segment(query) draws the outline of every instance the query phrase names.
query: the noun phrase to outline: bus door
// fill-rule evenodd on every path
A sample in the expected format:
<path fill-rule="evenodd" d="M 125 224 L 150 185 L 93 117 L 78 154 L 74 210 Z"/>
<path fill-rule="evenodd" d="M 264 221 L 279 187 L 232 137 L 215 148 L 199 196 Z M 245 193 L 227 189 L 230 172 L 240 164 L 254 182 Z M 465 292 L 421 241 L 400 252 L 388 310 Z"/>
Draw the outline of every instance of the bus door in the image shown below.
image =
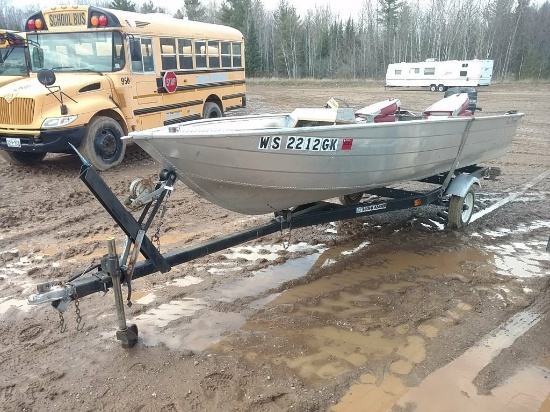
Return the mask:
<path fill-rule="evenodd" d="M 157 90 L 157 79 L 154 56 L 153 41 L 152 37 L 142 37 L 135 36 L 129 39 L 130 45 L 130 65 L 132 74 L 133 92 L 134 92 L 133 105 L 137 126 L 141 130 L 158 126 L 160 119 L 160 113 L 159 108 L 161 100 Z"/>

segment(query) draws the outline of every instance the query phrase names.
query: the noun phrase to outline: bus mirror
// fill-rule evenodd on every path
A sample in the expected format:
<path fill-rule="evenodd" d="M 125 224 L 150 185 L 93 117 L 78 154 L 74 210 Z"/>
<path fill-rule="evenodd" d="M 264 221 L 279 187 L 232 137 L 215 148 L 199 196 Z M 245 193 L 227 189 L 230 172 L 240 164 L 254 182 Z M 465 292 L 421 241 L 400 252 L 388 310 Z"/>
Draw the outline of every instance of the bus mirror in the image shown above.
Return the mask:
<path fill-rule="evenodd" d="M 38 71 L 37 76 L 38 81 L 45 86 L 48 87 L 54 84 L 56 80 L 56 77 L 53 71 L 48 69 L 42 69 Z"/>
<path fill-rule="evenodd" d="M 141 43 L 139 39 L 131 39 L 130 42 L 130 46 L 131 60 L 134 61 L 140 61 L 142 60 L 141 47 Z"/>
<path fill-rule="evenodd" d="M 32 51 L 32 56 L 33 66 L 37 68 L 42 68 L 44 63 L 44 53 L 42 48 L 40 47 L 34 47 Z"/>

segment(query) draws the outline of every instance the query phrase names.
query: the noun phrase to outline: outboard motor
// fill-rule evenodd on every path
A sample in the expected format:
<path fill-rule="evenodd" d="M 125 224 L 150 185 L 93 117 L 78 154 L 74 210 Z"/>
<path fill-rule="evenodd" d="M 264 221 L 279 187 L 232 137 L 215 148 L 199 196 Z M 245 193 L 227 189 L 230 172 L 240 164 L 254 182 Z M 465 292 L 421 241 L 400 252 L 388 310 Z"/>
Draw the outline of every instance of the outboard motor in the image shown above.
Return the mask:
<path fill-rule="evenodd" d="M 447 97 L 456 94 L 467 93 L 469 97 L 469 104 L 467 110 L 471 111 L 473 115 L 477 109 L 479 111 L 483 110 L 479 107 L 477 107 L 477 89 L 470 87 L 452 87 L 445 92 L 444 97 Z"/>

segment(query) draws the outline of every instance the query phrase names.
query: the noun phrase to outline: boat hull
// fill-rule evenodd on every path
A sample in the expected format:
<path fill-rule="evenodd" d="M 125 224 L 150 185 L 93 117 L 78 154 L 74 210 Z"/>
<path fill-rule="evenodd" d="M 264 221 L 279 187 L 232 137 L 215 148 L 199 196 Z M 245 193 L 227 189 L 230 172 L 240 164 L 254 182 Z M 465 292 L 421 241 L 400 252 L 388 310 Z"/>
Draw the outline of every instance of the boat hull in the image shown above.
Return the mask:
<path fill-rule="evenodd" d="M 348 124 L 314 127 L 284 128 L 284 115 L 248 116 L 191 122 L 177 127 L 166 127 L 130 134 L 131 138 L 165 168 L 176 172 L 179 179 L 205 199 L 222 207 L 239 213 L 256 215 L 283 210 L 295 206 L 363 191 L 401 181 L 417 180 L 449 171 L 458 155 L 459 159 L 458 168 L 496 159 L 505 155 L 517 130 L 522 114 L 507 114 L 498 116 L 430 119 L 388 123 Z M 462 140 L 466 135 L 466 139 L 459 156 Z"/>

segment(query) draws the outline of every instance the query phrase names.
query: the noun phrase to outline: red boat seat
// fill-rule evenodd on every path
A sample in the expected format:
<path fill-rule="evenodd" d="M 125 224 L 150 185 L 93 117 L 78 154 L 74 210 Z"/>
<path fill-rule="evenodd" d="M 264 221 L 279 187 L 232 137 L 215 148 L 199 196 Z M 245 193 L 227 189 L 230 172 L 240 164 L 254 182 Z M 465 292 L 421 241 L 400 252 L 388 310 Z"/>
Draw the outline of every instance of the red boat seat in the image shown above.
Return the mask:
<path fill-rule="evenodd" d="M 377 123 L 382 122 L 392 122 L 396 120 L 395 112 L 396 114 L 400 109 L 401 104 L 399 99 L 386 99 L 386 100 L 375 103 L 360 109 L 355 112 L 356 120 L 359 122 L 373 122 Z"/>
<path fill-rule="evenodd" d="M 451 95 L 440 100 L 429 107 L 424 112 L 424 117 L 429 118 L 435 116 L 456 117 L 471 116 L 472 112 L 468 110 L 469 101 L 469 97 L 467 93 L 457 94 Z"/>

